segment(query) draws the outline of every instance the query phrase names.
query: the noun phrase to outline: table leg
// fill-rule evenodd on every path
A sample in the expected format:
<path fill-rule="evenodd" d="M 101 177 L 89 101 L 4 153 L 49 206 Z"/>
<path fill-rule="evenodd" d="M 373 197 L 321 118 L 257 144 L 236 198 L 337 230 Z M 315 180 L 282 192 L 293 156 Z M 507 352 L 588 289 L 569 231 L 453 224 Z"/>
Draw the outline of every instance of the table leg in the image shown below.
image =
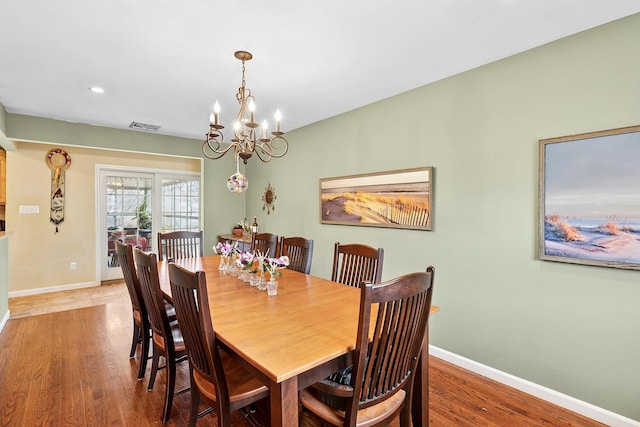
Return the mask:
<path fill-rule="evenodd" d="M 297 426 L 299 422 L 298 419 L 298 378 L 294 377 L 280 383 L 271 384 L 270 391 L 271 421 L 271 426 L 275 427 L 278 426 L 284 427 Z"/>
<path fill-rule="evenodd" d="M 421 355 L 418 361 L 414 383 L 412 406 L 412 420 L 415 427 L 429 427 L 429 352 L 428 327 L 427 329 L 422 350 Z"/>

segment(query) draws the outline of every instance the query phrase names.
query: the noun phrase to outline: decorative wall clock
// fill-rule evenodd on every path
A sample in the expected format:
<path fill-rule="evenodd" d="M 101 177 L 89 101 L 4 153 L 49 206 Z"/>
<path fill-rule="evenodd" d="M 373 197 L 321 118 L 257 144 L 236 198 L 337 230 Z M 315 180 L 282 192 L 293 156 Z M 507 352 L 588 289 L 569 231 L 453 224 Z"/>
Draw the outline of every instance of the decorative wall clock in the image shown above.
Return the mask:
<path fill-rule="evenodd" d="M 275 193 L 275 189 L 271 186 L 269 181 L 267 188 L 266 186 L 262 199 L 264 203 L 263 206 L 263 210 L 266 210 L 269 215 L 271 210 L 275 210 L 274 202 L 277 197 L 276 197 Z"/>
<path fill-rule="evenodd" d="M 71 158 L 67 152 L 57 148 L 49 151 L 46 156 L 46 161 L 47 165 L 51 170 L 51 197 L 50 220 L 56 227 L 55 232 L 57 233 L 59 224 L 64 221 L 64 198 L 65 170 L 69 168 L 71 164 Z"/>

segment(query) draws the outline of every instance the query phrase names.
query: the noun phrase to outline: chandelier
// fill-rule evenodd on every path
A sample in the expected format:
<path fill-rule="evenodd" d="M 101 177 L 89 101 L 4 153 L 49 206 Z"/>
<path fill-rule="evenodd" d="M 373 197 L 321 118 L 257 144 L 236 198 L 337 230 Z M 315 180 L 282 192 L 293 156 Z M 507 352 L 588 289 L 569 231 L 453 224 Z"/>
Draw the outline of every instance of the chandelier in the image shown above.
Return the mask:
<path fill-rule="evenodd" d="M 234 133 L 230 143 L 226 146 L 221 145 L 224 139 L 222 131 L 224 127 L 219 121 L 220 105 L 216 99 L 214 110 L 210 117 L 210 127 L 202 146 L 203 154 L 210 159 L 218 159 L 222 157 L 228 152 L 233 151 L 234 159 L 237 164 L 241 158 L 245 165 L 248 159 L 255 153 L 262 162 L 267 162 L 274 158 L 284 157 L 288 150 L 288 142 L 284 137 L 284 132 L 280 131 L 280 125 L 281 115 L 279 109 L 275 114 L 275 129 L 269 138 L 267 121 L 263 120 L 261 124 L 255 120 L 255 99 L 250 90 L 245 83 L 245 61 L 252 60 L 252 54 L 245 51 L 236 51 L 234 56 L 242 62 L 242 80 L 236 96 L 240 108 L 234 123 Z"/>

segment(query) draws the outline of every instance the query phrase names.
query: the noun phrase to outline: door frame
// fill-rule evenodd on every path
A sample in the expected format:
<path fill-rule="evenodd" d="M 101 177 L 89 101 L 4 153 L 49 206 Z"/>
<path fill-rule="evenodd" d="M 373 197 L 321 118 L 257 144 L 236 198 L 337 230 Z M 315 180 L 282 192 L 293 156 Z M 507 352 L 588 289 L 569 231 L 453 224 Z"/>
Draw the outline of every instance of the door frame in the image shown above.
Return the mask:
<path fill-rule="evenodd" d="M 121 268 L 113 277 L 105 278 L 102 277 L 102 263 L 106 258 L 108 252 L 106 237 L 104 233 L 107 227 L 106 222 L 106 200 L 103 190 L 104 185 L 103 178 L 104 174 L 111 172 L 119 174 L 130 173 L 133 175 L 149 175 L 152 179 L 152 187 L 154 194 L 152 198 L 152 235 L 157 234 L 157 230 L 160 228 L 161 212 L 161 195 L 155 193 L 160 186 L 161 180 L 166 177 L 185 176 L 197 177 L 200 182 L 200 220 L 202 225 L 203 211 L 203 190 L 202 173 L 182 170 L 147 168 L 101 164 L 95 164 L 95 210 L 96 214 L 95 223 L 96 260 L 95 258 L 96 283 L 100 284 L 104 280 L 116 280 L 122 278 Z M 152 250 L 157 253 L 157 239 L 152 239 Z"/>

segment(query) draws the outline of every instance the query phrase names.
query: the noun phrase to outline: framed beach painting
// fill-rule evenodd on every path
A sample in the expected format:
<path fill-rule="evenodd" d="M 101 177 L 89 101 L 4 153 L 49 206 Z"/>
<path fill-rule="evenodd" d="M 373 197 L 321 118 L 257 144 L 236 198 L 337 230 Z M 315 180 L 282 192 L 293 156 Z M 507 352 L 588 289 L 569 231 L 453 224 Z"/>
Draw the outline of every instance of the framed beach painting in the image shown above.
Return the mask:
<path fill-rule="evenodd" d="M 433 167 L 418 168 L 338 177 L 320 179 L 320 223 L 333 224 L 399 228 L 421 230 L 431 230 L 432 220 Z"/>
<path fill-rule="evenodd" d="M 539 140 L 539 259 L 629 269 L 640 269 L 640 125 L 624 128 Z"/>

